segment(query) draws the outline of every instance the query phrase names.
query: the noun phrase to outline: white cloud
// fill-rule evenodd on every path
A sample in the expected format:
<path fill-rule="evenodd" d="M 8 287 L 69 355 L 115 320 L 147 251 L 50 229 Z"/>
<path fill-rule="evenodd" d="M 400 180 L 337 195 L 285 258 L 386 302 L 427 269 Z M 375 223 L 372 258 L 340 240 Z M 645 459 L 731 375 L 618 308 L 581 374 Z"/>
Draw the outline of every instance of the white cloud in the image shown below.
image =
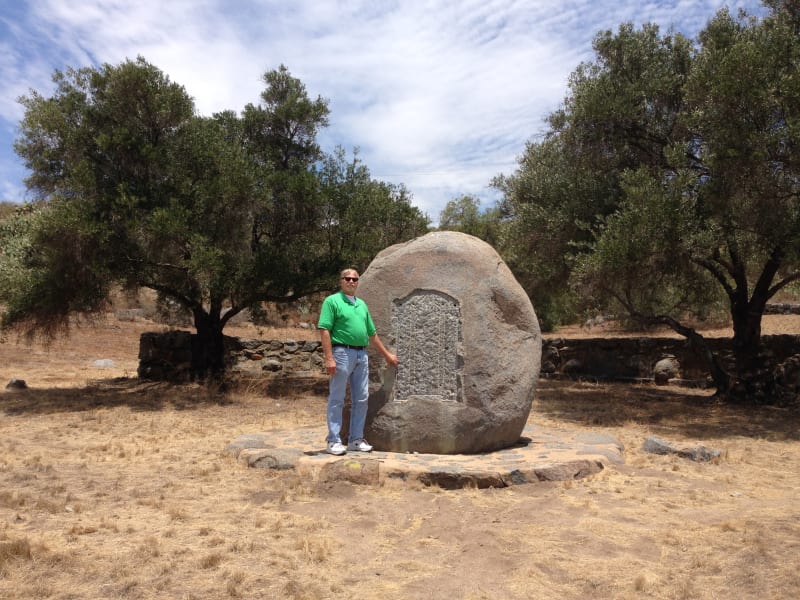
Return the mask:
<path fill-rule="evenodd" d="M 380 1 L 184 0 L 31 0 L 0 9 L 0 75 L 6 85 L 0 92 L 0 117 L 7 126 L 0 128 L 0 166 L 10 165 L 11 127 L 23 114 L 15 98 L 33 88 L 48 93 L 52 70 L 118 62 L 141 55 L 188 89 L 202 115 L 225 109 L 241 110 L 247 103 L 258 103 L 263 73 L 283 63 L 306 84 L 310 94 L 331 100 L 331 126 L 320 138 L 329 150 L 336 144 L 361 148 L 361 157 L 375 177 L 407 185 L 419 207 L 435 219 L 447 200 L 466 193 L 490 199 L 489 180 L 498 173 L 511 173 L 526 141 L 541 132 L 545 115 L 556 108 L 565 95 L 567 78 L 581 60 L 591 59 L 591 40 L 599 29 L 615 29 L 622 21 L 653 21 L 694 35 L 724 2 L 716 0 L 676 0 L 641 3 L 633 0 L 429 0 Z M 0 191 L 19 188 L 19 169 L 2 169 Z M 759 10 L 759 0 L 737 0 L 732 6 Z"/>

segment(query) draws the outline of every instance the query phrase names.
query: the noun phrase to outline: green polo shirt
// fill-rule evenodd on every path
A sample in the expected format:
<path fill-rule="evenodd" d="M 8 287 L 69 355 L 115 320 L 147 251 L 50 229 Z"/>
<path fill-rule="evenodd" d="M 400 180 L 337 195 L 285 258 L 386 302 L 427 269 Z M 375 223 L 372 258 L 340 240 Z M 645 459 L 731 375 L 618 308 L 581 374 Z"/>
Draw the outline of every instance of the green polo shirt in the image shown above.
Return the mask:
<path fill-rule="evenodd" d="M 332 344 L 340 344 L 356 346 L 368 346 L 370 336 L 376 335 L 376 330 L 367 306 L 363 300 L 356 298 L 354 305 L 342 291 L 327 297 L 323 302 L 318 323 L 318 328 L 328 330 L 331 335 Z"/>

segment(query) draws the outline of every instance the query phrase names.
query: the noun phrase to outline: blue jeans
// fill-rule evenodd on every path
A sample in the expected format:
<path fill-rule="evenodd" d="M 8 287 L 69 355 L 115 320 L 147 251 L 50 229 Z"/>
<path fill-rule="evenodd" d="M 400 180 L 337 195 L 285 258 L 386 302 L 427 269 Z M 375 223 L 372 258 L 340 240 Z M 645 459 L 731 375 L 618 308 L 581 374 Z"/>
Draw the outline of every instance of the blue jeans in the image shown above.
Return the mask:
<path fill-rule="evenodd" d="M 336 366 L 336 373 L 329 378 L 329 394 L 327 406 L 327 422 L 328 428 L 327 443 L 341 442 L 340 435 L 342 424 L 344 402 L 348 380 L 350 384 L 352 406 L 350 418 L 349 441 L 352 442 L 363 438 L 368 404 L 368 354 L 366 350 L 358 350 L 337 346 L 332 348 Z"/>

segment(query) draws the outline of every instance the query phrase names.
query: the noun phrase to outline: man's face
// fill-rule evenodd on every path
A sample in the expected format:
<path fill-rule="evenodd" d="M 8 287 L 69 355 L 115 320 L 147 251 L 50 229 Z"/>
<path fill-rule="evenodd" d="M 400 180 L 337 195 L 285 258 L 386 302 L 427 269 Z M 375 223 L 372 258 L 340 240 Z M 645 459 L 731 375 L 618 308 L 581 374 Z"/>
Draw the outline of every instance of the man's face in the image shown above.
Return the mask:
<path fill-rule="evenodd" d="M 340 285 L 343 292 L 348 295 L 355 295 L 356 289 L 358 285 L 359 274 L 354 271 L 346 271 L 340 279 Z"/>

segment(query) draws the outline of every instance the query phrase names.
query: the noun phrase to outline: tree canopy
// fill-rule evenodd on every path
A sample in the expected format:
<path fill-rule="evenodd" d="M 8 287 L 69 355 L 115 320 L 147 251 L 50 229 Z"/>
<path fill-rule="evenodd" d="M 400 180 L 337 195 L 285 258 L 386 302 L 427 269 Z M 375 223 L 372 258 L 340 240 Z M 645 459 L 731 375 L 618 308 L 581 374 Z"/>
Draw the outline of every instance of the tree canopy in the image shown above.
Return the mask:
<path fill-rule="evenodd" d="M 31 172 L 26 183 L 37 199 L 2 227 L 3 247 L 0 289 L 7 308 L 2 324 L 50 334 L 64 330 L 71 315 L 93 313 L 104 306 L 114 286 L 151 288 L 193 314 L 198 340 L 193 357 L 197 374 L 223 371 L 222 330 L 231 317 L 264 301 L 286 301 L 329 288 L 335 275 L 344 265 L 363 264 L 385 246 L 425 233 L 428 219 L 410 204 L 410 195 L 402 188 L 375 181 L 355 156 L 350 166 L 342 149 L 327 157 L 318 146 L 317 135 L 328 122 L 328 101 L 310 98 L 304 85 L 284 67 L 265 73 L 261 103 L 247 105 L 240 114 L 228 110 L 209 117 L 199 116 L 187 91 L 141 57 L 118 64 L 55 73 L 56 91 L 48 98 L 34 91 L 20 100 L 26 110 L 15 149 Z"/>
<path fill-rule="evenodd" d="M 439 221 L 439 229 L 444 230 L 459 231 L 479 238 L 494 246 L 499 243 L 501 226 L 501 214 L 498 207 L 491 207 L 481 212 L 479 199 L 468 195 L 463 195 L 448 202 L 440 214 Z"/>
<path fill-rule="evenodd" d="M 580 65 L 570 77 L 569 93 L 562 107 L 548 118 L 549 130 L 541 141 L 529 143 L 515 173 L 494 181 L 504 193 L 503 206 L 512 217 L 511 255 L 524 255 L 534 277 L 530 292 L 549 287 L 593 307 L 627 315 L 645 325 L 666 324 L 707 350 L 702 337 L 686 323 L 721 308 L 728 311 L 733 321 L 735 369 L 727 369 L 708 352 L 718 391 L 768 394 L 769 382 L 759 379 L 761 319 L 768 299 L 800 278 L 800 23 L 792 3 L 773 2 L 771 12 L 762 19 L 720 11 L 710 20 L 694 43 L 680 34 L 662 33 L 656 25 L 622 25 L 617 32 L 603 31 L 594 39 L 595 60 Z"/>

